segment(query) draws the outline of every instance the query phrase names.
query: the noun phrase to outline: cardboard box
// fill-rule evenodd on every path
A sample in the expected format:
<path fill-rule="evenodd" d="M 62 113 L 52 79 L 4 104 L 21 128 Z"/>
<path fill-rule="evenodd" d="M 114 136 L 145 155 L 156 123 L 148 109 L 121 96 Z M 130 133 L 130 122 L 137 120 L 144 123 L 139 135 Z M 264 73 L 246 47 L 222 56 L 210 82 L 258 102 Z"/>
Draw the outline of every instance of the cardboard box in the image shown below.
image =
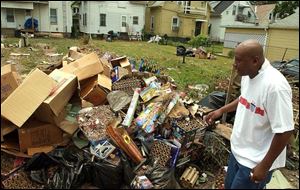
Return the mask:
<path fill-rule="evenodd" d="M 103 72 L 103 67 L 96 53 L 91 53 L 87 55 L 86 55 L 79 59 L 75 61 L 70 63 L 64 67 L 59 70 L 69 73 L 74 74 L 78 77 L 79 82 L 80 81 L 89 78 Z"/>
<path fill-rule="evenodd" d="M 40 152 L 48 153 L 53 150 L 54 150 L 54 147 L 52 146 L 40 146 L 42 147 L 32 148 L 28 148 L 27 152 L 29 156 L 32 156 L 36 153 L 42 153 Z"/>
<path fill-rule="evenodd" d="M 12 123 L 9 121 L 5 119 L 1 118 L 1 142 L 5 141 L 4 140 L 3 136 L 4 136 L 12 132 L 17 129 L 17 126 L 16 126 Z"/>
<path fill-rule="evenodd" d="M 124 57 L 119 57 L 111 60 L 111 65 L 112 63 L 113 68 L 117 66 L 121 66 L 123 68 L 127 69 L 130 76 L 131 74 L 132 76 L 132 70 L 131 65 L 129 61 L 126 56 L 122 56 Z"/>
<path fill-rule="evenodd" d="M 21 127 L 29 118 L 34 112 L 43 102 L 48 96 L 51 92 L 52 88 L 56 86 L 56 82 L 47 75 L 38 69 L 31 72 L 18 88 L 1 104 L 1 115 L 19 127 Z"/>
<path fill-rule="evenodd" d="M 35 113 L 35 117 L 40 120 L 46 122 L 52 123 L 56 123 L 56 124 L 63 120 L 66 115 L 67 114 L 63 112 L 64 108 L 67 104 L 76 90 L 78 86 L 78 83 L 77 78 L 75 75 L 61 71 L 56 69 L 51 74 L 50 72 L 49 77 L 56 81 L 57 85 L 52 92 L 53 93 L 49 96 L 47 98 L 39 107 L 36 111 Z"/>
<path fill-rule="evenodd" d="M 111 78 L 111 72 L 113 69 L 112 64 L 108 62 L 108 60 L 104 58 L 100 58 L 100 60 L 103 66 L 103 71 L 104 69 L 103 74 L 109 78 Z"/>
<path fill-rule="evenodd" d="M 59 127 L 65 132 L 70 135 L 73 135 L 78 128 L 77 116 L 79 111 L 82 109 L 80 104 L 68 104 L 65 109 L 67 113 L 67 114 L 63 121 L 60 122 L 57 126 Z"/>
<path fill-rule="evenodd" d="M 90 79 L 82 89 L 80 93 L 81 98 L 91 103 L 95 106 L 103 104 L 107 102 L 106 95 L 111 91 L 112 87 L 112 83 L 111 79 L 102 74 L 100 74 L 96 77 L 94 77 Z"/>
<path fill-rule="evenodd" d="M 69 50 L 68 55 L 68 57 L 70 57 L 75 60 L 82 58 L 84 55 L 85 57 L 85 54 L 78 52 L 74 50 Z"/>
<path fill-rule="evenodd" d="M 31 119 L 26 122 L 22 128 L 18 130 L 19 142 L 20 151 L 22 152 L 26 152 L 28 148 L 35 148 L 48 145 L 54 145 L 62 142 L 63 140 L 63 134 L 62 130 L 58 127 L 52 124 L 42 122 L 35 120 L 31 120 Z"/>
<path fill-rule="evenodd" d="M 22 81 L 21 77 L 20 76 L 16 71 L 16 69 L 13 65 L 9 64 L 1 67 L 1 103 L 20 85 Z"/>

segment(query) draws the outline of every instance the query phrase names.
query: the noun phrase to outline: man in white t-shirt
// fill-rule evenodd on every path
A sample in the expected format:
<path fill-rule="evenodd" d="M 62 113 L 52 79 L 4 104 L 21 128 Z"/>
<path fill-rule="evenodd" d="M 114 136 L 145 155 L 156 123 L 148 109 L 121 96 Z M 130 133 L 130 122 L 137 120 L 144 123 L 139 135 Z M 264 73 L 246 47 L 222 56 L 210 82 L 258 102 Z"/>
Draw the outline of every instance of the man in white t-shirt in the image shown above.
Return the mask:
<path fill-rule="evenodd" d="M 241 95 L 236 100 L 209 114 L 205 118 L 207 123 L 212 124 L 215 119 L 220 118 L 223 113 L 235 111 L 236 109 L 236 114 L 231 137 L 231 154 L 229 160 L 227 173 L 225 181 L 225 189 L 245 188 L 256 189 L 263 188 L 270 180 L 273 170 L 285 166 L 286 158 L 286 146 L 294 130 L 292 100 L 292 93 L 291 88 L 285 77 L 277 70 L 271 66 L 268 60 L 264 58 L 262 46 L 255 40 L 248 40 L 241 43 L 236 47 L 235 52 L 234 66 L 240 76 L 242 76 L 241 85 Z"/>

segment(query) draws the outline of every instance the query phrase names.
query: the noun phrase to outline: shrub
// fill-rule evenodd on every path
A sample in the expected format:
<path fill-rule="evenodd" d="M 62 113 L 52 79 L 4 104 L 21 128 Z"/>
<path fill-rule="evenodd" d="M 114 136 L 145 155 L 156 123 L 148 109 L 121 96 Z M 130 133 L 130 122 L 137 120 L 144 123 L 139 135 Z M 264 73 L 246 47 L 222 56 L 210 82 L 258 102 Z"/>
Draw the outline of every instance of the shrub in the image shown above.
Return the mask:
<path fill-rule="evenodd" d="M 232 50 L 230 50 L 228 54 L 229 59 L 230 58 L 234 58 L 234 51 Z"/>
<path fill-rule="evenodd" d="M 192 46 L 197 48 L 201 46 L 206 46 L 208 42 L 208 37 L 204 35 L 199 35 L 197 36 L 192 38 L 188 43 Z"/>

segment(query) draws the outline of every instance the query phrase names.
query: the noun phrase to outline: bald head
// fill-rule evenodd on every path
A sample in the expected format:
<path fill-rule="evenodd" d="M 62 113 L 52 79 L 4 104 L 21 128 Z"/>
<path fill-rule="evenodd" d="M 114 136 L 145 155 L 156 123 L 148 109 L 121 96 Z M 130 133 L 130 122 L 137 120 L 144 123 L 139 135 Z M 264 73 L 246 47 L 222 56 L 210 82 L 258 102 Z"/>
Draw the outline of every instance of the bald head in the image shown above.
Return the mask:
<path fill-rule="evenodd" d="M 264 61 L 263 47 L 260 45 L 258 41 L 251 39 L 249 40 L 247 40 L 239 44 L 236 49 L 240 51 L 241 51 L 241 53 L 248 57 L 252 58 L 257 56 L 261 63 L 265 62 Z"/>
<path fill-rule="evenodd" d="M 263 48 L 259 43 L 258 41 L 254 40 L 250 39 L 252 40 L 247 40 L 241 43 L 236 47 L 235 52 L 235 64 L 234 64 L 237 69 L 238 73 L 242 76 L 249 75 L 252 79 L 252 77 L 257 76 L 256 75 L 263 64 L 265 59 L 264 57 Z"/>

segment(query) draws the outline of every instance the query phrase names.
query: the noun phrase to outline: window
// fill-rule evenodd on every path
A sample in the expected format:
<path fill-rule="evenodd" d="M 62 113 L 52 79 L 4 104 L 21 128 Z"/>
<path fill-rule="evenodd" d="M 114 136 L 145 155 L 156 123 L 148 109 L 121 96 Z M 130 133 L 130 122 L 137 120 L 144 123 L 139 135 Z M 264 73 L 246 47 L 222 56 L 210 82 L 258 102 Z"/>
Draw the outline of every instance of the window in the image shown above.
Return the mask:
<path fill-rule="evenodd" d="M 248 18 L 251 18 L 251 14 L 249 10 L 248 13 Z"/>
<path fill-rule="evenodd" d="M 83 25 L 86 26 L 87 24 L 87 13 L 84 13 L 83 16 Z"/>
<path fill-rule="evenodd" d="M 177 17 L 173 17 L 172 20 L 172 31 L 178 31 L 179 23 L 179 18 Z"/>
<path fill-rule="evenodd" d="M 73 10 L 74 15 L 75 14 L 79 13 L 79 8 L 78 7 L 74 7 Z"/>
<path fill-rule="evenodd" d="M 177 5 L 182 5 L 182 1 L 177 1 Z"/>
<path fill-rule="evenodd" d="M 126 16 L 122 16 L 122 27 L 126 27 L 127 26 L 126 21 Z"/>
<path fill-rule="evenodd" d="M 14 10 L 12 9 L 6 9 L 7 18 L 7 22 L 15 22 L 14 19 L 15 21 L 14 16 Z"/>
<path fill-rule="evenodd" d="M 201 7 L 205 7 L 205 2 L 201 1 Z"/>
<path fill-rule="evenodd" d="M 106 26 L 106 14 L 100 14 L 100 26 Z"/>
<path fill-rule="evenodd" d="M 154 16 L 151 16 L 151 20 L 150 27 L 151 30 L 154 30 Z"/>
<path fill-rule="evenodd" d="M 51 7 L 50 12 L 50 24 L 53 25 L 57 25 L 57 9 L 52 9 Z"/>
<path fill-rule="evenodd" d="M 229 13 L 229 11 L 226 11 L 226 15 L 230 14 Z"/>
<path fill-rule="evenodd" d="M 172 27 L 178 27 L 179 23 L 179 21 L 177 17 L 173 17 L 172 20 Z"/>
<path fill-rule="evenodd" d="M 237 6 L 233 5 L 232 15 L 236 15 L 236 7 Z"/>
<path fill-rule="evenodd" d="M 138 16 L 133 16 L 133 25 L 138 25 Z"/>
<path fill-rule="evenodd" d="M 25 16 L 31 16 L 31 10 L 26 9 L 25 12 Z"/>

